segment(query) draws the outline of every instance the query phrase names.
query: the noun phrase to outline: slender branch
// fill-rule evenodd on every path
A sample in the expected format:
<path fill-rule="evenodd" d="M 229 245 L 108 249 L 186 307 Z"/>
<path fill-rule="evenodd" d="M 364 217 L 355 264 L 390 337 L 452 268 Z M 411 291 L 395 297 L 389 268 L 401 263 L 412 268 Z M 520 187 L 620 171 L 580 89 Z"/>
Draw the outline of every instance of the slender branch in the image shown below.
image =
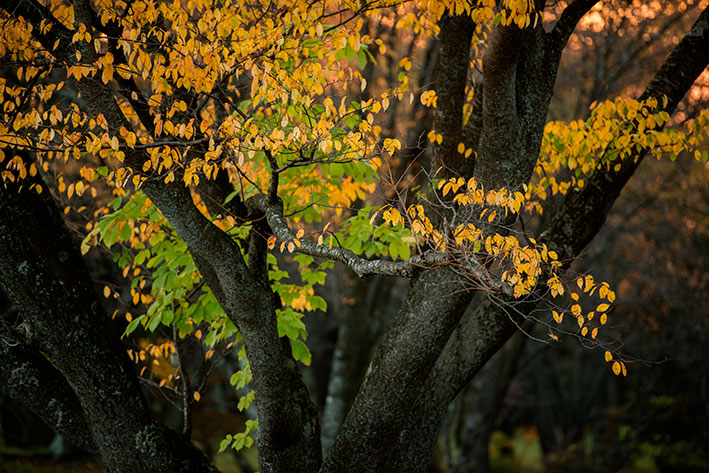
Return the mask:
<path fill-rule="evenodd" d="M 182 390 L 181 394 L 182 400 L 183 424 L 182 434 L 187 439 L 191 439 L 192 427 L 192 416 L 193 390 L 188 373 L 185 366 L 184 359 L 184 349 L 177 333 L 177 327 L 174 323 L 172 328 L 173 334 L 173 342 L 175 346 L 177 362 L 177 366 L 182 386 Z"/>
<path fill-rule="evenodd" d="M 247 206 L 263 212 L 270 227 L 276 238 L 282 242 L 296 242 L 294 250 L 300 253 L 341 262 L 346 265 L 362 278 L 375 274 L 406 277 L 410 279 L 418 270 L 441 266 L 446 260 L 445 254 L 439 252 L 429 251 L 421 255 L 416 255 L 405 261 L 397 262 L 381 260 L 370 260 L 360 257 L 350 250 L 342 247 L 331 247 L 317 243 L 311 240 L 302 238 L 298 239 L 289 227 L 283 215 L 282 205 L 270 203 L 265 195 L 262 194 L 251 198 L 247 202 Z"/>

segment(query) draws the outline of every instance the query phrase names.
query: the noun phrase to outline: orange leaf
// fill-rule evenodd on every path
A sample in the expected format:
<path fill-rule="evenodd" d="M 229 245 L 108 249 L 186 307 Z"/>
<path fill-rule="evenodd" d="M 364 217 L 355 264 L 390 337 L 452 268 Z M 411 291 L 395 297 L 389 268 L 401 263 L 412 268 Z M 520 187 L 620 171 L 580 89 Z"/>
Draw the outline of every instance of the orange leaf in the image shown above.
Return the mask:
<path fill-rule="evenodd" d="M 616 361 L 615 361 L 612 366 L 612 370 L 615 375 L 619 375 L 620 374 L 622 369 L 620 363 Z"/>

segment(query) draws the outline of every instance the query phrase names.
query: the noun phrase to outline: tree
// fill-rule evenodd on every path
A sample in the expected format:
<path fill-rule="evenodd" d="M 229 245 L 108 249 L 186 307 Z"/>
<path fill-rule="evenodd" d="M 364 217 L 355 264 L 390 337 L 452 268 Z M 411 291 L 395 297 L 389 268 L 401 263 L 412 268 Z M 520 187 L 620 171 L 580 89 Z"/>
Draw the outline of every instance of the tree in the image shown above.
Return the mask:
<path fill-rule="evenodd" d="M 616 294 L 590 275 L 574 277 L 563 272 L 602 227 L 610 208 L 645 156 L 689 151 L 706 160 L 699 147 L 709 121 L 703 110 L 683 129 L 665 129 L 670 116 L 709 61 L 709 13 L 706 6 L 637 99 L 617 99 L 597 104 L 586 121 L 546 122 L 562 52 L 580 20 L 598 1 L 574 0 L 545 24 L 545 1 L 468 2 L 356 3 L 253 2 L 181 3 L 14 0 L 4 7 L 2 92 L 5 96 L 0 127 L 4 186 L 0 192 L 0 280 L 19 312 L 19 321 L 3 321 L 1 374 L 7 385 L 53 427 L 101 456 L 109 471 L 214 471 L 213 465 L 182 436 L 156 422 L 148 411 L 132 367 L 52 200 L 80 199 L 92 206 L 85 214 L 81 253 L 101 244 L 112 251 L 125 275 L 131 274 L 131 302 L 147 308 L 138 318 L 127 314 L 126 336 L 140 327 L 172 326 L 178 338 L 207 331 L 205 343 L 236 343 L 243 361 L 232 379 L 236 387 L 253 386 L 239 406 L 255 402 L 257 417 L 245 433 L 224 441 L 238 448 L 250 444 L 249 431 L 256 429 L 261 472 L 420 471 L 426 467 L 447 406 L 527 318 L 548 325 L 552 339 L 565 332 L 603 348 L 599 333 Z M 323 458 L 318 415 L 295 362 L 310 363 L 302 312 L 325 307 L 312 286 L 321 284 L 333 261 L 344 264 L 359 277 L 385 276 L 409 278 L 408 294 L 377 346 L 352 406 Z M 373 83 L 387 50 L 378 27 L 396 20 L 397 27 L 423 37 L 435 32 L 439 46 L 433 88 L 410 85 L 411 50 L 393 68 L 385 91 Z M 427 142 L 402 142 L 375 117 L 405 113 L 407 99 L 413 110 L 436 109 Z M 406 196 L 394 182 L 385 202 L 376 199 L 377 176 L 404 177 L 415 165 L 418 173 Z M 292 253 L 299 266 L 300 284 L 285 281 L 279 253 Z M 616 375 L 627 371 L 621 354 L 603 350 Z M 184 382 L 185 410 L 200 394 Z"/>

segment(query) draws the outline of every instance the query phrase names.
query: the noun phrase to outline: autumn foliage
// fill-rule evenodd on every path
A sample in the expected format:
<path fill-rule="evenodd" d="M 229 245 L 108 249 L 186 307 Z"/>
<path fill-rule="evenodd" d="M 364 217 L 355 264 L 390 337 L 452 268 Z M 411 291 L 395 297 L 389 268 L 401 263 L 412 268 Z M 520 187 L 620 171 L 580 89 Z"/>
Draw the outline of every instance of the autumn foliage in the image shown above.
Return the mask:
<path fill-rule="evenodd" d="M 671 160 L 685 152 L 706 163 L 709 110 L 701 110 L 683 124 L 670 123 L 673 110 L 707 60 L 680 48 L 702 48 L 681 42 L 676 53 L 692 56 L 688 84 L 662 89 L 662 76 L 640 95 L 593 102 L 586 118 L 545 122 L 560 56 L 577 21 L 597 2 L 588 0 L 570 1 L 565 10 L 544 11 L 545 2 L 525 0 L 437 1 L 274 1 L 228 2 L 190 1 L 18 0 L 0 8 L 2 73 L 0 80 L 0 171 L 6 191 L 51 195 L 82 240 L 80 251 L 85 255 L 97 249 L 112 255 L 127 285 L 105 284 L 102 298 L 123 303 L 110 317 L 125 320 L 123 337 L 142 331 L 173 330 L 174 337 L 128 353 L 143 378 L 184 395 L 185 408 L 201 399 L 199 388 L 185 383 L 177 347 L 180 339 L 195 337 L 205 345 L 208 360 L 220 346 L 238 350 L 231 383 L 241 394 L 238 408 L 245 411 L 254 401 L 258 417 L 249 421 L 245 432 L 227 436 L 220 449 L 251 447 L 257 431 L 261 471 L 352 471 L 368 447 L 389 436 L 386 411 L 378 421 L 368 409 L 388 410 L 377 381 L 396 373 L 397 347 L 418 350 L 424 343 L 396 338 L 428 326 L 433 338 L 398 381 L 412 390 L 397 400 L 403 406 L 417 395 L 418 377 L 448 369 L 446 344 L 475 293 L 487 298 L 480 314 L 501 310 L 503 323 L 462 378 L 469 379 L 527 316 L 548 327 L 549 341 L 572 336 L 597 349 L 615 375 L 628 375 L 625 356 L 602 334 L 617 298 L 613 288 L 590 275 L 567 272 L 570 264 L 601 226 L 617 194 L 645 155 Z M 342 263 L 360 277 L 382 275 L 407 277 L 423 285 L 442 304 L 440 320 L 405 325 L 419 316 L 407 301 L 368 378 L 327 460 L 322 464 L 318 422 L 295 363 L 311 364 L 304 314 L 328 309 L 320 290 L 335 263 Z M 439 38 L 438 81 L 424 82 L 424 45 Z M 403 131 L 411 124 L 397 117 L 414 112 L 435 117 L 414 144 Z M 126 471 L 103 446 L 97 429 L 93 438 L 110 471 Z M 388 41 L 384 33 L 415 38 L 407 52 Z M 392 459 L 373 460 L 374 467 L 409 472 Z M 707 36 L 706 7 L 694 28 L 699 39 Z M 372 436 L 347 458 L 354 437 L 366 436 Z M 441 394 L 444 407 L 454 393 Z M 163 467 L 148 463 L 143 472 Z M 42 350 L 53 361 L 52 347 Z"/>

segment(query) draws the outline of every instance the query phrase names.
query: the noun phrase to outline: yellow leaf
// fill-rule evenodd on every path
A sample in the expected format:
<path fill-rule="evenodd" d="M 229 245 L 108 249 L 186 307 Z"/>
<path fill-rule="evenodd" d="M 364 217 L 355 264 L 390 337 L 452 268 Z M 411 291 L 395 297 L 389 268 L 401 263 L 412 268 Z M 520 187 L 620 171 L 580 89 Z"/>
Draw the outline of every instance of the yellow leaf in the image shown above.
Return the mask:
<path fill-rule="evenodd" d="M 571 311 L 573 315 L 578 317 L 581 313 L 581 307 L 579 304 L 575 304 L 571 306 Z"/>
<path fill-rule="evenodd" d="M 107 285 L 106 285 L 103 290 L 103 294 L 105 298 L 106 298 L 110 297 L 111 291 L 110 287 Z"/>
<path fill-rule="evenodd" d="M 610 307 L 608 304 L 604 303 L 597 305 L 596 311 L 601 312 L 606 312 L 609 308 Z"/>
<path fill-rule="evenodd" d="M 378 209 L 371 217 L 369 222 L 370 226 L 374 221 L 375 219 L 378 214 L 382 209 Z M 323 230 L 323 234 L 324 232 L 326 230 Z"/>
<path fill-rule="evenodd" d="M 601 325 L 605 325 L 607 321 L 607 315 L 608 314 L 604 313 L 600 316 L 600 321 Z"/>
<path fill-rule="evenodd" d="M 131 132 L 130 132 L 126 135 L 125 140 L 127 144 L 130 148 L 134 148 L 137 139 L 135 133 Z"/>
<path fill-rule="evenodd" d="M 273 249 L 277 240 L 275 236 L 272 236 L 268 238 L 267 245 L 269 249 Z"/>
<path fill-rule="evenodd" d="M 596 339 L 598 333 L 598 329 L 597 327 L 593 329 L 591 333 L 591 337 L 594 339 Z"/>
<path fill-rule="evenodd" d="M 552 311 L 552 314 L 555 321 L 559 324 L 562 322 L 563 318 L 563 313 L 561 314 L 555 311 Z"/>
<path fill-rule="evenodd" d="M 201 397 L 200 393 L 196 391 L 193 394 L 194 400 L 198 402 L 200 401 Z"/>
<path fill-rule="evenodd" d="M 301 227 L 301 229 L 299 229 L 296 235 L 296 238 L 300 239 L 304 235 L 304 231 Z"/>
<path fill-rule="evenodd" d="M 619 363 L 621 364 L 622 373 L 624 377 L 627 376 L 626 364 L 625 366 L 624 362 Z"/>
<path fill-rule="evenodd" d="M 621 372 L 621 368 L 622 370 L 620 363 L 617 361 L 615 361 L 612 366 L 612 370 L 615 375 L 619 375 Z"/>
<path fill-rule="evenodd" d="M 581 332 L 582 336 L 584 336 L 585 337 L 588 332 L 588 328 L 587 327 L 583 327 Z"/>
<path fill-rule="evenodd" d="M 457 149 L 458 153 L 463 154 L 465 151 L 465 146 L 463 142 L 459 143 Z"/>
<path fill-rule="evenodd" d="M 613 357 L 610 351 L 605 351 L 604 357 L 606 362 L 610 362 L 613 358 Z"/>

